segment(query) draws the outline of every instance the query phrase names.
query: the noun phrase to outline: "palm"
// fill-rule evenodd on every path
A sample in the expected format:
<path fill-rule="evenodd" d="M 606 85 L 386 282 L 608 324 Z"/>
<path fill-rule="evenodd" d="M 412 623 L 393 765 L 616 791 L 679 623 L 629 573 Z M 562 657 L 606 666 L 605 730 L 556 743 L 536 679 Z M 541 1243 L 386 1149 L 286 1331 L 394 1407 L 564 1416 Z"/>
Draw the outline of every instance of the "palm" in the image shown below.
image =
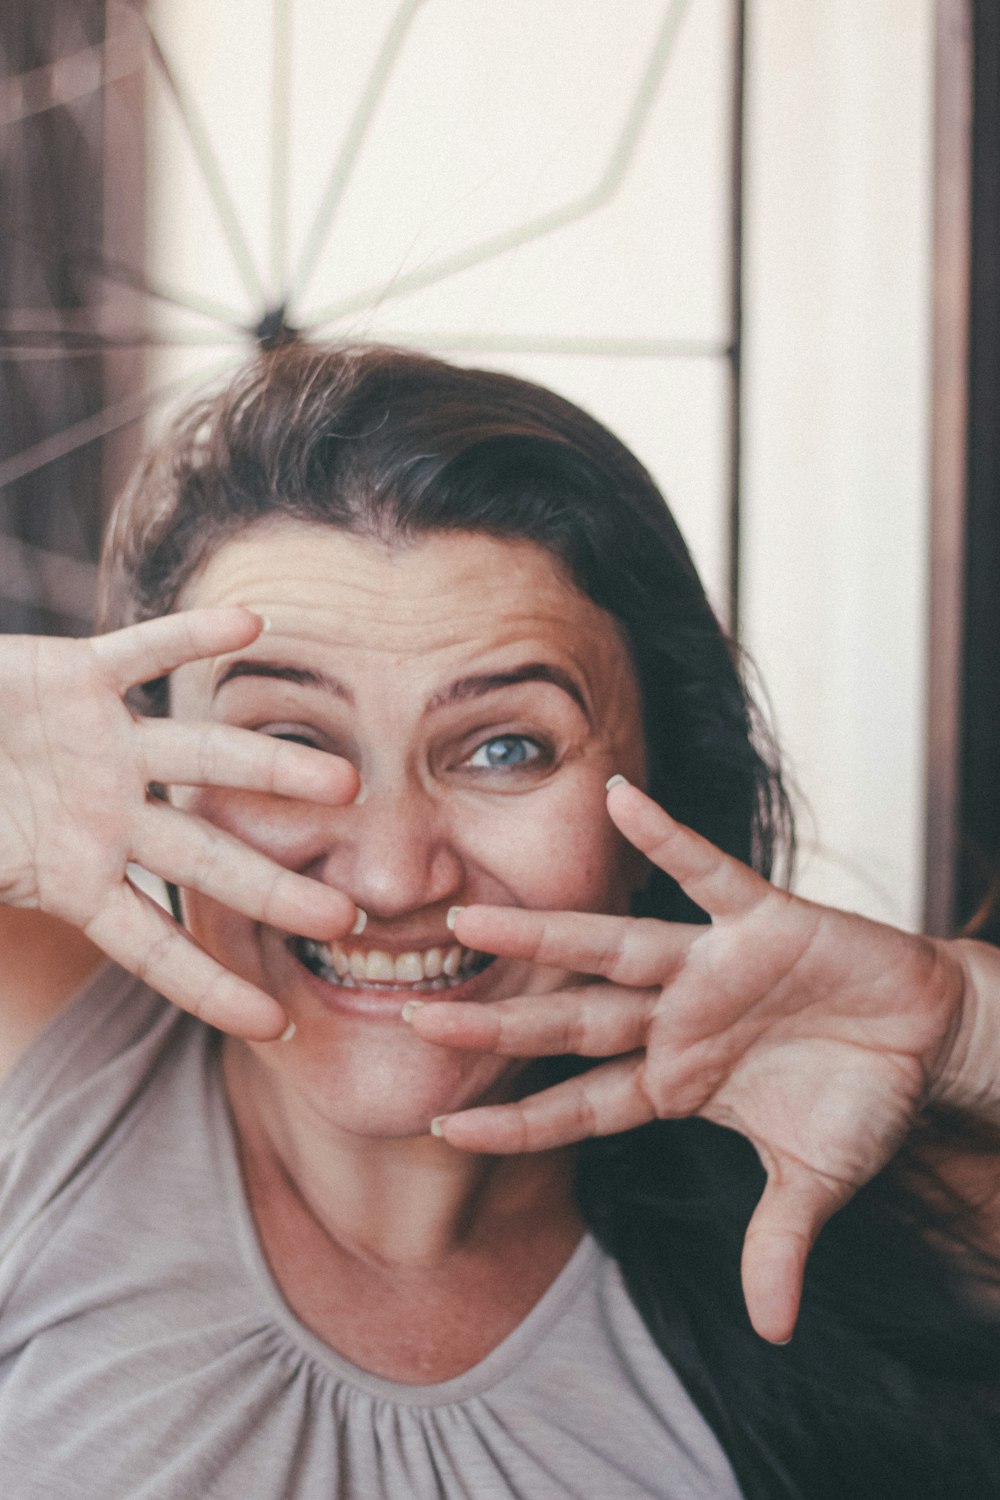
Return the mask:
<path fill-rule="evenodd" d="M 641 1072 L 642 1086 L 658 1116 L 698 1113 L 739 1130 L 751 1139 L 769 1168 L 796 1165 L 818 1174 L 834 1196 L 845 1196 L 875 1173 L 894 1151 L 923 1100 L 928 1063 L 945 1045 L 953 1009 L 947 974 L 938 971 L 936 952 L 883 928 L 767 889 L 746 912 L 717 922 L 693 940 L 680 977 L 666 985 L 652 1017 Z"/>
<path fill-rule="evenodd" d="M 145 788 L 132 735 L 133 721 L 119 694 L 109 690 L 88 641 L 39 640 L 5 642 L 3 682 L 3 711 L 7 727 L 0 750 L 0 842 L 3 864 L 2 888 L 9 904 L 38 907 L 83 927 L 97 917 L 123 880 L 134 828 L 144 812 Z"/>
<path fill-rule="evenodd" d="M 196 725 L 135 718 L 123 700 L 128 687 L 167 674 L 183 663 L 249 646 L 262 623 L 245 609 L 191 611 L 86 641 L 7 638 L 0 646 L 0 897 L 6 905 L 38 908 L 80 927 L 100 948 L 178 1003 L 222 1027 L 250 1036 L 274 1036 L 286 1023 L 279 1006 L 256 987 L 223 969 L 127 879 L 132 861 L 170 882 L 199 890 L 253 918 L 318 938 L 342 936 L 356 919 L 355 906 L 343 894 L 282 867 L 215 827 L 148 795 L 150 783 L 215 785 L 341 803 L 357 793 L 357 773 L 345 762 L 311 749 L 219 724 Z"/>
<path fill-rule="evenodd" d="M 602 978 L 552 995 L 501 1001 L 489 1006 L 437 1003 L 418 1010 L 413 1023 L 427 1040 L 524 1056 L 568 1052 L 611 1059 L 577 1078 L 512 1104 L 479 1108 L 450 1117 L 443 1128 L 452 1144 L 490 1152 L 541 1149 L 634 1127 L 652 1119 L 699 1115 L 740 1131 L 754 1144 L 768 1173 L 768 1185 L 747 1235 L 743 1275 L 751 1312 L 760 1331 L 779 1339 L 792 1330 L 807 1251 L 826 1218 L 889 1160 L 925 1098 L 927 1083 L 955 1025 L 962 981 L 938 946 L 852 915 L 821 908 L 783 892 L 672 820 L 633 787 L 613 792 L 608 807 L 624 835 L 674 878 L 712 919 L 707 927 L 581 914 L 470 907 L 460 915 L 456 932 L 468 945 Z"/>

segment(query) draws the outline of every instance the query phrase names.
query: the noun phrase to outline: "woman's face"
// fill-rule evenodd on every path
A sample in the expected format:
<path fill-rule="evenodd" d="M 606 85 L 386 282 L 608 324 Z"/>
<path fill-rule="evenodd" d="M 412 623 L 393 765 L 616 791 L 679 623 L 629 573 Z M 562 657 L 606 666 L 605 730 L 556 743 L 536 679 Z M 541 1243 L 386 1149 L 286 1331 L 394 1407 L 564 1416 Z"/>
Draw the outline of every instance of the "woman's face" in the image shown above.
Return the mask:
<path fill-rule="evenodd" d="M 172 682 L 172 713 L 186 720 L 215 720 L 308 743 L 351 760 L 361 775 L 364 800 L 347 808 L 328 808 L 273 796 L 212 789 L 179 790 L 176 799 L 283 864 L 344 890 L 368 915 L 363 935 L 325 946 L 249 920 L 198 894 L 185 895 L 185 921 L 198 941 L 223 962 L 279 999 L 298 1028 L 290 1043 L 250 1044 L 275 1081 L 333 1126 L 370 1137 L 423 1134 L 434 1115 L 514 1092 L 519 1063 L 430 1046 L 415 1036 L 399 1014 L 406 1000 L 441 995 L 480 1002 L 558 989 L 568 975 L 521 961 L 488 958 L 457 947 L 445 923 L 451 905 L 483 902 L 623 913 L 642 873 L 605 813 L 604 782 L 616 771 L 640 781 L 644 772 L 639 692 L 627 650 L 612 619 L 572 586 L 541 547 L 470 533 L 440 533 L 393 548 L 316 525 L 282 521 L 251 530 L 223 546 L 184 594 L 183 606 L 243 603 L 269 616 L 271 629 L 244 652 L 182 668 Z"/>

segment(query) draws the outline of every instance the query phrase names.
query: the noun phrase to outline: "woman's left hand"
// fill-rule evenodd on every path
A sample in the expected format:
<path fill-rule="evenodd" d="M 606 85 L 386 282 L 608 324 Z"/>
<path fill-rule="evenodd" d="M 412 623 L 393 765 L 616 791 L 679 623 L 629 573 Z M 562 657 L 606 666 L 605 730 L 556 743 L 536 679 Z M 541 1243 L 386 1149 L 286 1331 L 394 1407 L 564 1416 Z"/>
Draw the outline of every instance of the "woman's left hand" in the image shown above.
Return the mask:
<path fill-rule="evenodd" d="M 965 973 L 951 946 L 803 900 L 784 892 L 674 820 L 635 787 L 620 783 L 609 790 L 608 810 L 622 834 L 672 877 L 711 918 L 710 925 L 683 925 L 656 920 L 482 906 L 461 909 L 455 935 L 470 947 L 604 979 L 549 994 L 517 997 L 488 1004 L 432 1002 L 413 1009 L 411 1020 L 420 1037 L 435 1043 L 517 1057 L 571 1054 L 612 1059 L 580 1076 L 513 1103 L 475 1108 L 436 1120 L 434 1128 L 454 1146 L 493 1154 L 533 1151 L 632 1128 L 654 1119 L 697 1115 L 738 1130 L 753 1143 L 767 1172 L 767 1185 L 746 1233 L 742 1279 L 751 1320 L 762 1337 L 782 1343 L 794 1330 L 807 1256 L 825 1220 L 889 1161 L 927 1099 L 963 1027 Z"/>

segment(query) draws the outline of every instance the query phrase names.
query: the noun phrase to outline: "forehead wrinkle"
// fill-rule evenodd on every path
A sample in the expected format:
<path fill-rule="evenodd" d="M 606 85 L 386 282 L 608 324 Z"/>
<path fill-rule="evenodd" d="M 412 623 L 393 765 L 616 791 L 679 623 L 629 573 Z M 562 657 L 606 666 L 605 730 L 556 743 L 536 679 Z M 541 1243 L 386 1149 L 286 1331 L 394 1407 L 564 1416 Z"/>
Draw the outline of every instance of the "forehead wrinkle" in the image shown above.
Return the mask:
<path fill-rule="evenodd" d="M 261 677 L 286 681 L 298 686 L 317 688 L 354 705 L 354 696 L 350 689 L 338 678 L 320 670 L 255 659 L 242 659 L 230 664 L 222 674 L 213 689 L 213 699 L 227 683 L 242 677 Z"/>

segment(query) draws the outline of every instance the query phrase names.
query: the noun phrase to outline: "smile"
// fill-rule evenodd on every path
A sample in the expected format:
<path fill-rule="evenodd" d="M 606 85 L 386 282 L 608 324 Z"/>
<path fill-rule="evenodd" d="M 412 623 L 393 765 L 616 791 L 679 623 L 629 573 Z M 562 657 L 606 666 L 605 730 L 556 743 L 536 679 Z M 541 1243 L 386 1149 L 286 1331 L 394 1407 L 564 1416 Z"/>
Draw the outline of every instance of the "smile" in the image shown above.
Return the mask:
<path fill-rule="evenodd" d="M 445 990 L 461 984 L 493 963 L 493 956 L 454 944 L 393 954 L 381 949 L 348 949 L 336 943 L 329 944 L 297 936 L 291 943 L 292 951 L 309 971 L 331 984 L 350 989 L 355 988 L 414 991 L 418 993 Z"/>

